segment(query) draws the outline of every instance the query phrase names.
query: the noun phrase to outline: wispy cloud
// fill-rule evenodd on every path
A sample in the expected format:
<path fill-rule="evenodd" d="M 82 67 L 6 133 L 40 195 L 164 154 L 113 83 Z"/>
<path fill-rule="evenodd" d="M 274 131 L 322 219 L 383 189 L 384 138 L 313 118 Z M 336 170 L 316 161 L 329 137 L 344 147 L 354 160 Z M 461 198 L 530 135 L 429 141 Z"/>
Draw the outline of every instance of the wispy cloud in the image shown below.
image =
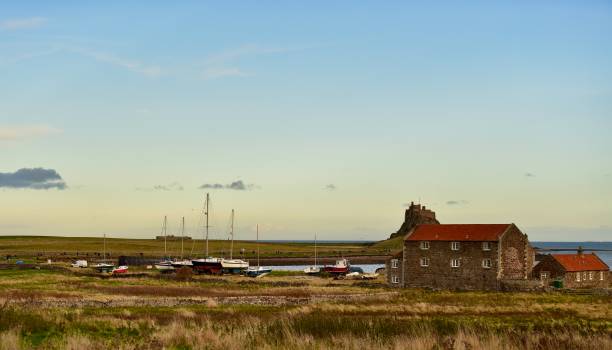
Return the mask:
<path fill-rule="evenodd" d="M 62 191 L 68 187 L 57 171 L 52 169 L 34 168 L 23 168 L 13 172 L 4 173 L 0 172 L 0 188 L 27 189 L 48 189 L 55 188 Z"/>
<path fill-rule="evenodd" d="M 220 189 L 241 190 L 239 191 L 247 190 L 251 190 L 257 187 L 255 184 L 245 184 L 242 180 L 238 180 L 236 181 L 229 183 L 231 184 L 210 183 L 204 184 L 199 187 L 199 189 Z"/>
<path fill-rule="evenodd" d="M 445 203 L 448 205 L 466 205 L 470 203 L 466 200 L 449 200 Z"/>
<path fill-rule="evenodd" d="M 46 125 L 15 125 L 13 126 L 0 126 L 0 141 L 9 141 L 20 140 L 37 137 L 46 136 L 52 134 L 60 133 L 62 130 Z"/>
<path fill-rule="evenodd" d="M 330 191 L 335 191 L 337 188 L 338 187 L 334 184 L 327 184 L 324 188 L 325 190 Z"/>
<path fill-rule="evenodd" d="M 202 73 L 202 78 L 205 80 L 209 80 L 226 77 L 242 77 L 248 75 L 240 70 L 241 69 L 235 68 L 214 67 L 205 69 Z"/>
<path fill-rule="evenodd" d="M 32 29 L 37 28 L 43 25 L 47 22 L 47 19 L 42 17 L 32 17 L 28 18 L 10 19 L 0 21 L 0 29 L 5 30 L 13 30 Z"/>
<path fill-rule="evenodd" d="M 112 54 L 79 48 L 71 48 L 70 51 L 95 60 L 104 63 L 116 66 L 149 77 L 158 77 L 163 74 L 160 66 L 145 64 L 135 60 L 126 59 Z"/>
<path fill-rule="evenodd" d="M 528 172 L 523 175 L 526 177 L 535 177 L 535 174 Z"/>
<path fill-rule="evenodd" d="M 152 187 L 143 187 L 145 188 L 139 187 L 135 189 L 138 191 L 184 191 L 184 187 L 178 182 L 174 182 L 166 185 L 156 185 Z"/>

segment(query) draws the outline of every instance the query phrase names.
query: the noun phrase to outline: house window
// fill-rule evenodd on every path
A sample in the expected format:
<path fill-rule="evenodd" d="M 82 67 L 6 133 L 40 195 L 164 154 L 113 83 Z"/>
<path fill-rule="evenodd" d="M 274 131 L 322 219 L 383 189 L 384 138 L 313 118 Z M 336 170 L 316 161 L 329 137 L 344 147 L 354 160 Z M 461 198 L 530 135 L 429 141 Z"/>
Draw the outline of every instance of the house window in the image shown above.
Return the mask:
<path fill-rule="evenodd" d="M 451 242 L 451 250 L 458 251 L 460 247 L 460 242 Z"/>
<path fill-rule="evenodd" d="M 424 267 L 428 267 L 429 265 L 429 258 L 425 257 L 422 257 L 420 260 L 420 266 Z"/>
<path fill-rule="evenodd" d="M 397 276 L 392 276 L 392 283 L 397 284 L 399 283 L 399 277 Z"/>
<path fill-rule="evenodd" d="M 576 275 L 576 281 L 579 282 L 581 281 L 580 275 L 581 276 L 580 272 L 577 272 Z"/>
<path fill-rule="evenodd" d="M 593 280 L 593 273 L 591 270 L 589 273 L 589 280 Z"/>
<path fill-rule="evenodd" d="M 604 279 L 604 272 L 602 271 L 600 271 L 600 280 L 603 281 Z"/>
<path fill-rule="evenodd" d="M 587 275 L 586 271 L 584 272 L 583 273 L 582 280 L 585 281 L 587 280 Z"/>
<path fill-rule="evenodd" d="M 458 259 L 452 259 L 451 262 L 451 267 L 456 268 L 458 268 L 460 265 L 460 260 Z"/>
<path fill-rule="evenodd" d="M 491 259 L 483 259 L 482 262 L 482 267 L 485 268 L 491 268 L 492 264 Z"/>
<path fill-rule="evenodd" d="M 541 280 L 545 280 L 548 279 L 549 275 L 548 276 L 548 272 L 542 271 L 540 274 L 540 278 Z"/>
<path fill-rule="evenodd" d="M 391 268 L 398 268 L 399 264 L 399 260 L 397 259 L 392 259 L 391 262 Z"/>
<path fill-rule="evenodd" d="M 490 242 L 483 242 L 482 245 L 482 250 L 485 251 L 489 251 L 491 250 L 491 246 Z"/>
<path fill-rule="evenodd" d="M 420 244 L 420 249 L 423 250 L 428 250 L 430 247 L 430 242 L 428 241 L 421 241 Z"/>

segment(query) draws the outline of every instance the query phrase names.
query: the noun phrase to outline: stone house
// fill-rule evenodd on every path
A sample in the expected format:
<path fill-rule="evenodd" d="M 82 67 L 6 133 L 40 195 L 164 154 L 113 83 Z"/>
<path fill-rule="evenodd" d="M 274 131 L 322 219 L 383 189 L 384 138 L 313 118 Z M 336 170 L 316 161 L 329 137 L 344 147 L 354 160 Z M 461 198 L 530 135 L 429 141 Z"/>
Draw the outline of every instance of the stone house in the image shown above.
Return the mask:
<path fill-rule="evenodd" d="M 444 289 L 467 289 L 500 290 L 504 281 L 524 281 L 530 277 L 534 259 L 534 252 L 527 238 L 514 224 L 421 224 L 412 229 L 405 237 L 402 251 L 387 261 L 387 277 L 389 285 L 399 287 L 414 287 Z"/>
<path fill-rule="evenodd" d="M 542 280 L 545 285 L 549 285 L 552 281 L 557 280 L 563 281 L 563 286 L 567 288 L 607 288 L 609 285 L 609 267 L 594 253 L 588 254 L 584 254 L 580 251 L 576 254 L 550 254 L 544 255 L 540 262 L 533 268 L 533 277 Z"/>

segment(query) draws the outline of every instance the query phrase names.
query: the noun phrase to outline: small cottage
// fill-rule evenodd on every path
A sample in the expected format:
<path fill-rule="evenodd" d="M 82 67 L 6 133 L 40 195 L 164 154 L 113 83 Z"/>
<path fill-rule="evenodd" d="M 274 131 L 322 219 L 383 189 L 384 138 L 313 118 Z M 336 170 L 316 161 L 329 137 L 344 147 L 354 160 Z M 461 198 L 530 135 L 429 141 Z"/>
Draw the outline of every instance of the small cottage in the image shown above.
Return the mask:
<path fill-rule="evenodd" d="M 576 254 L 552 254 L 544 255 L 540 262 L 533 268 L 533 277 L 542 280 L 544 284 L 548 285 L 554 281 L 562 281 L 565 288 L 607 288 L 609 284 L 609 268 L 595 253 L 585 254 L 580 251 Z"/>

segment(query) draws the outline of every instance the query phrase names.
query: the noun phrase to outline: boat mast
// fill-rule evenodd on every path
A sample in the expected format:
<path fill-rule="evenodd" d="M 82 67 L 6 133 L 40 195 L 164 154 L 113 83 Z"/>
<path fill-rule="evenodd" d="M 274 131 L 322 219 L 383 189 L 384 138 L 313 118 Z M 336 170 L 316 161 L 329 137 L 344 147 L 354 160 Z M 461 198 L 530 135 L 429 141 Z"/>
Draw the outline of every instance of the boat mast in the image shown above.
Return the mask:
<path fill-rule="evenodd" d="M 317 236 L 315 232 L 315 268 L 317 265 Z"/>
<path fill-rule="evenodd" d="M 167 256 L 167 216 L 164 216 L 163 228 L 164 244 L 164 260 Z"/>
<path fill-rule="evenodd" d="M 257 234 L 256 238 L 257 242 L 257 261 L 258 269 L 260 266 L 260 249 L 258 239 L 259 235 L 258 234 L 258 223 L 256 227 Z"/>
<path fill-rule="evenodd" d="M 206 259 L 209 255 L 209 241 L 208 243 L 209 235 L 209 193 L 207 193 L 206 196 L 206 206 L 205 210 L 206 222 L 206 228 L 205 226 L 206 234 L 206 242 L 205 253 L 205 257 Z"/>
<path fill-rule="evenodd" d="M 183 215 L 182 219 L 181 232 L 181 260 L 183 259 L 184 241 L 184 233 L 185 219 Z"/>
<path fill-rule="evenodd" d="M 103 262 L 106 262 L 106 234 L 104 234 L 103 237 Z"/>
<path fill-rule="evenodd" d="M 234 232 L 234 209 L 232 209 L 231 214 L 231 236 L 230 255 L 230 261 L 233 257 L 233 250 Z"/>

